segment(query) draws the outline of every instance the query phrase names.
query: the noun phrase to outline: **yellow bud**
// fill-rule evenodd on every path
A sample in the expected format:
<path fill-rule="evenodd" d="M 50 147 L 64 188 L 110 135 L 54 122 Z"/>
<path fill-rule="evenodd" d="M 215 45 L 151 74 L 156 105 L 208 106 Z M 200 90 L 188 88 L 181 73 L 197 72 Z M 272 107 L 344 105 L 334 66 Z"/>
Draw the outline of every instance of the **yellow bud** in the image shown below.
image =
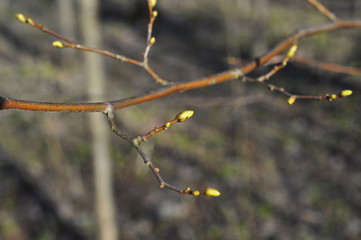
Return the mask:
<path fill-rule="evenodd" d="M 344 90 L 340 92 L 339 96 L 345 98 L 343 97 L 347 97 L 351 95 L 352 94 L 352 90 Z"/>
<path fill-rule="evenodd" d="M 154 18 L 158 16 L 158 12 L 157 11 L 153 11 L 152 14 L 152 15 Z"/>
<path fill-rule="evenodd" d="M 64 47 L 64 43 L 60 41 L 54 41 L 52 44 L 53 46 L 59 48 L 63 48 Z"/>
<path fill-rule="evenodd" d="M 187 110 L 185 111 L 184 111 L 180 113 L 176 116 L 176 120 L 179 122 L 183 122 L 189 118 L 194 114 L 194 111 L 192 110 Z"/>
<path fill-rule="evenodd" d="M 296 97 L 295 96 L 291 96 L 288 100 L 288 104 L 291 105 L 296 101 Z"/>
<path fill-rule="evenodd" d="M 19 21 L 22 23 L 25 23 L 27 19 L 26 16 L 20 13 L 16 14 L 16 17 L 18 20 Z"/>
<path fill-rule="evenodd" d="M 336 94 L 332 94 L 330 98 L 333 100 L 337 99 L 337 95 Z"/>
<path fill-rule="evenodd" d="M 213 188 L 207 187 L 206 189 L 205 187 L 203 194 L 207 196 L 208 197 L 217 197 L 221 195 L 221 194 L 218 190 Z"/>
<path fill-rule="evenodd" d="M 29 18 L 27 18 L 26 21 L 28 24 L 33 25 L 34 25 L 34 23 L 33 19 Z"/>
<path fill-rule="evenodd" d="M 192 191 L 191 194 L 196 197 L 197 196 L 201 195 L 200 194 L 200 192 L 196 190 L 197 191 Z"/>
<path fill-rule="evenodd" d="M 154 44 L 156 40 L 155 37 L 152 37 L 149 42 L 150 44 Z"/>
<path fill-rule="evenodd" d="M 148 0 L 149 5 L 153 8 L 153 6 L 154 8 L 156 4 L 156 0 Z"/>
<path fill-rule="evenodd" d="M 170 127 L 171 123 L 169 122 L 168 122 L 164 125 L 164 129 L 165 127 L 166 129 Z"/>
<path fill-rule="evenodd" d="M 287 58 L 293 58 L 295 55 L 297 51 L 298 47 L 297 43 L 296 45 L 295 43 L 289 50 L 287 53 Z"/>

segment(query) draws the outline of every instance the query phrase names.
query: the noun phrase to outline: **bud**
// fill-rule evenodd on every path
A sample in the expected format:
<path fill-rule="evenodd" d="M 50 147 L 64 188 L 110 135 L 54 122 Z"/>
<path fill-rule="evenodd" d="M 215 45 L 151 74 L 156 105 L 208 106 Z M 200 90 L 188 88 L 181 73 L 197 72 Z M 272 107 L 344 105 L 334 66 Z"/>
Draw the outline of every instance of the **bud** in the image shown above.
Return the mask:
<path fill-rule="evenodd" d="M 26 23 L 31 24 L 29 25 L 34 25 L 35 24 L 33 20 L 34 19 L 28 18 L 26 18 Z"/>
<path fill-rule="evenodd" d="M 189 118 L 194 114 L 194 111 L 192 110 L 187 110 L 185 111 L 184 111 L 180 113 L 176 116 L 176 120 L 179 122 L 183 122 Z"/>
<path fill-rule="evenodd" d="M 339 95 L 339 96 L 344 98 L 350 96 L 352 94 L 352 90 L 344 90 L 340 92 Z"/>
<path fill-rule="evenodd" d="M 295 55 L 297 51 L 298 47 L 297 43 L 296 45 L 295 43 L 289 50 L 287 53 L 287 58 L 293 58 Z"/>
<path fill-rule="evenodd" d="M 150 44 L 154 44 L 156 40 L 155 37 L 152 37 L 149 42 Z"/>
<path fill-rule="evenodd" d="M 165 129 L 169 128 L 171 124 L 170 122 L 167 122 L 164 126 Z"/>
<path fill-rule="evenodd" d="M 291 105 L 296 101 L 296 97 L 295 96 L 291 96 L 288 100 L 288 104 Z"/>
<path fill-rule="evenodd" d="M 203 194 L 207 196 L 208 197 L 217 197 L 221 195 L 221 194 L 218 190 L 213 188 L 207 187 L 206 189 L 205 187 Z"/>
<path fill-rule="evenodd" d="M 64 47 L 64 43 L 60 41 L 54 41 L 52 44 L 53 46 L 59 48 L 63 48 Z"/>
<path fill-rule="evenodd" d="M 152 14 L 152 15 L 154 18 L 158 16 L 158 12 L 157 11 L 153 11 Z"/>
<path fill-rule="evenodd" d="M 24 23 L 28 20 L 27 19 L 26 16 L 20 13 L 18 13 L 17 15 L 16 13 L 16 18 L 17 18 L 19 22 Z"/>
<path fill-rule="evenodd" d="M 153 8 L 154 8 L 156 4 L 156 0 L 148 0 L 149 5 Z"/>
<path fill-rule="evenodd" d="M 193 191 L 192 190 L 191 194 L 196 197 L 200 195 L 200 192 L 197 190 Z"/>

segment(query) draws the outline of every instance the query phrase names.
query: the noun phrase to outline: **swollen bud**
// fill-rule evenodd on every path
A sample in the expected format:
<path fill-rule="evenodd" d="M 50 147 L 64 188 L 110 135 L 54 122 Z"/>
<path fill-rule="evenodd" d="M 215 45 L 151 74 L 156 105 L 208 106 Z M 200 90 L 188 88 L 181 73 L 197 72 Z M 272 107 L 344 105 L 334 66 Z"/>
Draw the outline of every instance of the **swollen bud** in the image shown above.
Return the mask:
<path fill-rule="evenodd" d="M 29 25 L 34 25 L 35 24 L 32 18 L 26 18 L 26 23 L 31 24 Z"/>
<path fill-rule="evenodd" d="M 208 187 L 204 189 L 203 194 L 208 197 L 217 197 L 221 195 L 221 194 L 218 190 L 213 188 Z"/>
<path fill-rule="evenodd" d="M 149 5 L 153 8 L 154 8 L 156 4 L 156 0 L 148 0 Z"/>
<path fill-rule="evenodd" d="M 27 17 L 24 15 L 20 13 L 19 13 L 15 15 L 17 16 L 16 17 L 19 22 L 24 23 L 27 21 Z"/>
<path fill-rule="evenodd" d="M 295 96 L 291 96 L 288 100 L 288 104 L 291 105 L 296 101 L 296 97 Z"/>
<path fill-rule="evenodd" d="M 200 195 L 200 192 L 197 190 L 193 191 L 192 190 L 191 194 L 196 197 Z"/>
<path fill-rule="evenodd" d="M 295 43 L 289 50 L 287 53 L 287 58 L 293 58 L 295 55 L 297 51 L 298 47 L 297 43 L 296 45 Z"/>
<path fill-rule="evenodd" d="M 155 37 L 152 37 L 149 42 L 150 44 L 154 44 L 156 40 Z"/>
<path fill-rule="evenodd" d="M 170 127 L 171 123 L 169 122 L 167 122 L 164 126 L 165 129 L 168 129 Z"/>
<path fill-rule="evenodd" d="M 177 113 L 176 120 L 179 122 L 183 122 L 189 118 L 194 114 L 194 111 L 192 110 L 187 110 L 182 112 L 178 114 Z"/>
<path fill-rule="evenodd" d="M 64 47 L 64 43 L 60 41 L 54 41 L 52 44 L 53 46 L 59 48 L 63 48 Z"/>
<path fill-rule="evenodd" d="M 339 95 L 339 96 L 344 98 L 350 96 L 352 94 L 352 90 L 344 90 L 340 92 Z"/>

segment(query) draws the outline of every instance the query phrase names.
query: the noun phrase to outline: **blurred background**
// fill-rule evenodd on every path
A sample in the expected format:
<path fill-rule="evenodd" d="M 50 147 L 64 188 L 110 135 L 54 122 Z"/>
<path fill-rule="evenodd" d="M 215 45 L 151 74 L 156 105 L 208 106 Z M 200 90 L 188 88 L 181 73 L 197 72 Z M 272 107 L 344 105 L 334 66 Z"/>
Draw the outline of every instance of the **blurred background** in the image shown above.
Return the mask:
<path fill-rule="evenodd" d="M 223 194 L 218 198 L 184 196 L 160 188 L 154 176 L 129 144 L 113 135 L 106 141 L 111 162 L 109 177 L 112 191 L 109 196 L 114 203 L 108 227 L 114 231 L 113 239 L 188 239 L 361 239 L 361 128 L 360 94 L 361 77 L 328 72 L 298 64 L 291 64 L 272 78 L 270 82 L 295 94 L 320 95 L 351 89 L 355 93 L 349 98 L 331 102 L 299 101 L 289 107 L 286 97 L 269 91 L 260 85 L 235 81 L 178 94 L 118 111 L 117 120 L 121 129 L 133 136 L 141 135 L 173 118 L 179 111 L 194 109 L 196 114 L 189 120 L 155 136 L 142 145 L 166 180 L 173 185 L 198 189 L 209 186 L 219 189 Z M 20 111 L 0 111 L 0 238 L 9 240 L 92 239 L 106 239 L 101 233 L 96 210 L 98 189 L 94 187 L 96 180 L 93 159 L 94 137 L 88 115 L 102 115 L 95 113 L 47 113 Z M 328 21 L 305 1 L 269 0 L 194 0 L 173 1 L 159 0 L 156 8 L 159 14 L 154 27 L 154 35 L 157 40 L 150 53 L 150 64 L 161 77 L 172 82 L 188 81 L 232 68 L 226 61 L 230 57 L 248 61 L 272 48 L 283 39 L 301 28 L 324 24 Z M 14 15 L 20 12 L 79 43 L 85 43 L 81 1 L 72 0 L 44 1 L 1 0 L 0 5 L 0 96 L 29 100 L 63 102 L 77 102 L 91 99 L 112 100 L 141 94 L 159 88 L 141 68 L 101 56 L 105 92 L 89 97 L 87 68 L 84 53 L 70 49 L 56 49 L 50 45 L 56 39 L 17 21 Z M 148 12 L 146 0 L 104 0 L 99 3 L 98 16 L 101 48 L 141 60 L 146 43 Z M 361 67 L 360 29 L 323 34 L 303 40 L 299 43 L 298 56 L 316 60 L 355 67 Z M 321 1 L 340 18 L 361 18 L 361 2 L 357 0 L 331 1 Z M 270 70 L 271 65 L 251 74 L 258 77 Z"/>

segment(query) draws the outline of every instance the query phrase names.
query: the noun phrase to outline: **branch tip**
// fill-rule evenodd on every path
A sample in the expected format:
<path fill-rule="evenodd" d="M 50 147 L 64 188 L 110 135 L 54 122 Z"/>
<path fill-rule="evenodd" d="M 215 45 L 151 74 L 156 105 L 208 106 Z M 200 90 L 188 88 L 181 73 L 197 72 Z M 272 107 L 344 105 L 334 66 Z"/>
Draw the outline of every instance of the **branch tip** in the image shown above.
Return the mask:
<path fill-rule="evenodd" d="M 288 50 L 287 55 L 286 55 L 288 59 L 290 59 L 294 57 L 298 49 L 298 45 L 297 44 L 293 44 L 295 45 L 291 45 L 293 46 Z"/>
<path fill-rule="evenodd" d="M 179 122 L 181 122 L 181 123 L 185 121 L 189 118 L 192 117 L 193 113 L 194 115 L 194 111 L 192 110 L 187 110 L 185 111 L 184 111 L 180 113 L 178 113 L 175 119 Z"/>
<path fill-rule="evenodd" d="M 27 19 L 27 18 L 24 14 L 20 13 L 16 14 L 16 17 L 18 21 L 22 23 L 26 23 Z"/>
<path fill-rule="evenodd" d="M 294 104 L 295 100 L 296 102 L 296 97 L 294 96 L 292 96 L 288 98 L 288 104 L 290 105 Z"/>
<path fill-rule="evenodd" d="M 349 96 L 352 95 L 353 91 L 352 93 L 352 90 L 344 90 L 340 92 L 339 95 L 340 97 L 344 98 Z"/>
<path fill-rule="evenodd" d="M 205 196 L 210 197 L 217 197 L 221 195 L 221 194 L 217 189 L 209 187 L 205 188 L 202 192 Z"/>
<path fill-rule="evenodd" d="M 156 5 L 157 1 L 155 0 L 148 0 L 148 3 L 151 8 L 154 8 Z"/>

